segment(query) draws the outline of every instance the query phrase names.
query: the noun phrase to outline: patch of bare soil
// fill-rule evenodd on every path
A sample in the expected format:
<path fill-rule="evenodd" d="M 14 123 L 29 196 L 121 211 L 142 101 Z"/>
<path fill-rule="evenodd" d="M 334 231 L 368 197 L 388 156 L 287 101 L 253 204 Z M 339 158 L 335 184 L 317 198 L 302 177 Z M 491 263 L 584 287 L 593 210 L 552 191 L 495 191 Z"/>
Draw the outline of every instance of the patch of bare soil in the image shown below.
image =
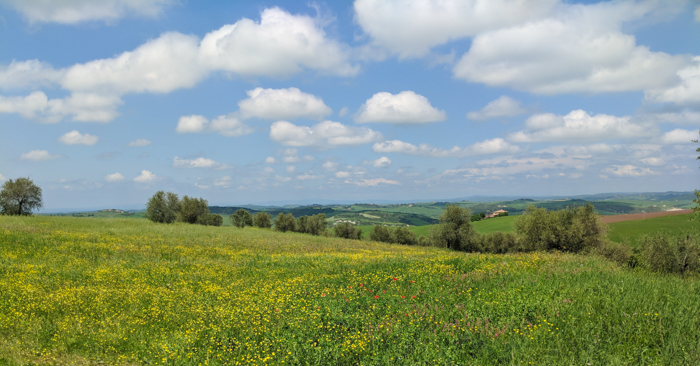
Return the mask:
<path fill-rule="evenodd" d="M 627 221 L 634 221 L 666 216 L 672 216 L 677 215 L 688 214 L 693 212 L 693 210 L 689 209 L 687 210 L 665 211 L 647 213 L 629 214 L 623 215 L 603 216 L 602 219 L 603 223 L 613 223 Z"/>

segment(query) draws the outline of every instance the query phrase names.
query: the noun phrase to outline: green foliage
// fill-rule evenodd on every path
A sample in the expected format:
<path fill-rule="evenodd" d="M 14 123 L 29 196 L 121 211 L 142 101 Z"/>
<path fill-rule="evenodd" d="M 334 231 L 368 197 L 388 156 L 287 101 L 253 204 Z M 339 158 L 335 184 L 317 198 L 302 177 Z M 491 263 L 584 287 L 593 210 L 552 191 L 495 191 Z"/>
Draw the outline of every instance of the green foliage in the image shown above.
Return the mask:
<path fill-rule="evenodd" d="M 221 226 L 223 223 L 223 217 L 217 214 L 214 214 L 208 213 L 198 217 L 197 222 L 197 224 L 211 226 Z"/>
<path fill-rule="evenodd" d="M 185 195 L 180 202 L 180 208 L 177 214 L 177 221 L 186 223 L 195 224 L 199 218 L 201 216 L 209 213 L 208 204 L 207 200 L 200 198 L 191 198 Z"/>
<path fill-rule="evenodd" d="M 555 250 L 577 252 L 601 246 L 605 238 L 606 228 L 591 204 L 587 202 L 586 206 L 580 206 L 551 211 L 533 206 L 528 206 L 523 215 L 517 217 L 515 224 L 516 231 L 523 242 L 524 247 L 530 250 Z"/>
<path fill-rule="evenodd" d="M 306 225 L 306 232 L 313 235 L 323 235 L 326 233 L 328 226 L 326 219 L 326 215 L 322 213 L 308 217 Z"/>
<path fill-rule="evenodd" d="M 509 216 L 509 212 L 507 211 L 499 213 L 495 216 L 497 217 L 500 217 Z"/>
<path fill-rule="evenodd" d="M 285 232 L 288 231 L 294 231 L 295 227 L 295 221 L 294 216 L 290 213 L 284 215 L 281 211 L 277 217 L 275 221 L 274 228 L 277 231 Z"/>
<path fill-rule="evenodd" d="M 31 211 L 41 208 L 43 205 L 41 188 L 34 184 L 32 180 L 28 178 L 17 178 L 16 180 L 8 179 L 2 186 L 0 192 L 0 214 L 9 215 L 31 215 Z"/>
<path fill-rule="evenodd" d="M 623 266 L 628 266 L 632 267 L 636 266 L 636 262 L 632 248 L 629 243 L 620 243 L 607 240 L 601 246 L 594 248 L 593 253 L 600 255 L 617 263 Z"/>
<path fill-rule="evenodd" d="M 253 220 L 253 226 L 261 228 L 270 228 L 272 225 L 271 215 L 266 212 L 261 211 L 254 215 Z"/>
<path fill-rule="evenodd" d="M 334 230 L 335 236 L 340 238 L 360 240 L 362 238 L 363 232 L 360 228 L 355 228 L 353 224 L 346 222 L 342 222 L 344 223 L 339 223 L 334 226 Z"/>
<path fill-rule="evenodd" d="M 387 226 L 381 225 L 375 225 L 369 233 L 369 239 L 373 241 L 377 241 L 382 242 L 389 243 L 393 242 L 392 234 L 390 230 Z"/>
<path fill-rule="evenodd" d="M 145 217 L 154 222 L 161 223 L 173 223 L 177 218 L 177 214 L 179 210 L 179 200 L 177 194 L 170 192 L 158 191 L 150 198 L 146 206 L 147 208 Z"/>
<path fill-rule="evenodd" d="M 641 241 L 642 253 L 642 261 L 645 266 L 652 271 L 664 273 L 670 273 L 683 275 L 700 270 L 700 235 L 696 232 L 687 234 L 680 236 L 673 236 L 663 232 L 650 236 L 645 236 Z"/>
<path fill-rule="evenodd" d="M 448 248 L 455 250 L 475 251 L 479 249 L 471 247 L 470 239 L 475 233 L 470 223 L 470 219 L 471 213 L 468 209 L 457 206 L 458 205 L 447 204 L 445 210 L 438 219 L 441 224 L 431 227 L 430 240 L 433 246 Z"/>
<path fill-rule="evenodd" d="M 477 222 L 482 220 L 482 218 L 481 214 L 477 213 L 474 213 L 471 217 L 471 222 Z"/>
<path fill-rule="evenodd" d="M 308 216 L 302 216 L 296 219 L 295 227 L 295 231 L 301 233 L 307 233 L 309 232 L 308 227 Z"/>
<path fill-rule="evenodd" d="M 405 227 L 396 227 L 391 233 L 392 242 L 399 244 L 406 245 L 417 245 L 418 241 L 415 233 Z"/>
<path fill-rule="evenodd" d="M 244 228 L 246 226 L 253 226 L 253 217 L 247 210 L 243 209 L 238 209 L 234 214 L 230 215 L 230 219 L 233 225 L 240 228 Z"/>

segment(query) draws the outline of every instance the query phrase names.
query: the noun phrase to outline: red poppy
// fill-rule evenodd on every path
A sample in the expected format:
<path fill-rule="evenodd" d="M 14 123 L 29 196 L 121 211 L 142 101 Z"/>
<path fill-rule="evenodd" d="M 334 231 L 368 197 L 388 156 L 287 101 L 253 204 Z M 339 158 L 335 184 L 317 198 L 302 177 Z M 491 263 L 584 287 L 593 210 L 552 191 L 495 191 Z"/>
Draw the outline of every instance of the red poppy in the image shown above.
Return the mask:
<path fill-rule="evenodd" d="M 394 281 L 397 281 L 397 278 L 393 278 Z"/>
<path fill-rule="evenodd" d="M 380 297 L 377 295 L 374 297 L 378 299 Z"/>

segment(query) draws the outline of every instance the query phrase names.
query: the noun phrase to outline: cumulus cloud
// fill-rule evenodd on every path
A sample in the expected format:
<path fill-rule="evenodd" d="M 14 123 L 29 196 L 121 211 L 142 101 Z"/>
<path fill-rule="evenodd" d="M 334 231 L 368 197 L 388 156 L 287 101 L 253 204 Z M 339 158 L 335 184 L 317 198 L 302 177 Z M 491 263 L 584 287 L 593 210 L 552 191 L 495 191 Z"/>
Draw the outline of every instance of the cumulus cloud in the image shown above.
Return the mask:
<path fill-rule="evenodd" d="M 67 145 L 74 145 L 78 144 L 90 146 L 96 144 L 99 139 L 98 137 L 93 135 L 87 134 L 80 134 L 78 130 L 74 130 L 61 136 L 58 140 L 63 143 Z"/>
<path fill-rule="evenodd" d="M 20 156 L 20 160 L 33 161 L 44 161 L 57 159 L 61 157 L 60 155 L 54 155 L 45 150 L 33 150 L 26 153 L 22 153 Z"/>
<path fill-rule="evenodd" d="M 647 158 L 641 159 L 641 163 L 642 162 L 647 165 L 654 166 L 662 166 L 666 163 L 665 162 L 662 158 L 656 157 L 649 157 Z"/>
<path fill-rule="evenodd" d="M 388 157 L 382 156 L 384 157 L 382 157 L 371 162 L 374 167 L 382 168 L 390 166 L 392 162 L 391 161 Z"/>
<path fill-rule="evenodd" d="M 321 166 L 326 170 L 329 171 L 334 171 L 337 169 L 338 163 L 330 161 L 326 162 Z"/>
<path fill-rule="evenodd" d="M 637 45 L 634 35 L 622 33 L 621 28 L 625 22 L 637 20 L 663 6 L 665 11 L 670 11 L 679 4 L 673 3 L 647 1 L 643 2 L 621 1 L 617 2 L 603 2 L 589 5 L 575 4 L 564 4 L 550 17 L 480 34 L 475 37 L 468 52 L 458 61 L 453 70 L 455 77 L 471 82 L 479 82 L 490 86 L 507 87 L 540 94 L 550 94 L 585 92 L 614 92 L 662 88 L 677 84 L 678 79 L 676 72 L 691 61 L 687 55 L 671 55 L 661 52 L 651 52 L 648 47 Z"/>
<path fill-rule="evenodd" d="M 434 108 L 430 103 L 427 98 L 412 91 L 403 91 L 395 95 L 387 92 L 380 92 L 375 94 L 361 106 L 354 120 L 359 123 L 378 122 L 398 124 L 421 124 L 440 121 L 446 119 L 446 115 L 444 111 Z"/>
<path fill-rule="evenodd" d="M 380 184 L 401 185 L 402 184 L 395 180 L 390 180 L 383 178 L 376 178 L 372 179 L 362 179 L 355 181 L 346 180 L 345 183 L 354 184 L 356 185 L 365 187 L 370 186 L 377 186 Z"/>
<path fill-rule="evenodd" d="M 110 182 L 116 182 L 124 180 L 124 176 L 121 174 L 117 172 L 117 173 L 107 175 L 105 178 L 105 181 Z"/>
<path fill-rule="evenodd" d="M 556 141 L 584 142 L 623 138 L 631 138 L 651 136 L 655 134 L 656 130 L 648 125 L 633 123 L 630 117 L 619 117 L 602 114 L 592 116 L 582 110 L 575 110 L 564 116 L 547 113 L 531 116 L 526 122 L 526 130 L 509 135 L 508 139 L 514 142 L 533 142 Z"/>
<path fill-rule="evenodd" d="M 633 165 L 614 165 L 610 167 L 603 170 L 603 172 L 610 173 L 617 176 L 622 177 L 636 177 L 648 175 L 654 175 L 660 173 L 653 171 L 649 168 L 643 168 L 637 167 Z"/>
<path fill-rule="evenodd" d="M 14 60 L 7 66 L 0 65 L 0 88 L 7 89 L 50 86 L 59 81 L 63 73 L 63 70 L 56 70 L 48 63 L 33 59 L 34 60 L 18 61 Z"/>
<path fill-rule="evenodd" d="M 265 161 L 266 164 L 273 164 L 277 163 L 277 160 L 273 157 L 267 157 Z"/>
<path fill-rule="evenodd" d="M 381 153 L 402 153 L 412 155 L 417 155 L 440 158 L 445 157 L 458 157 L 504 153 L 513 153 L 519 151 L 518 147 L 509 143 L 501 138 L 489 139 L 468 146 L 463 148 L 456 146 L 448 150 L 437 148 L 425 143 L 416 145 L 398 140 L 390 140 L 374 144 L 373 151 Z"/>
<path fill-rule="evenodd" d="M 138 139 L 133 141 L 132 141 L 127 145 L 130 147 L 141 147 L 150 145 L 153 143 L 149 140 L 145 139 Z"/>
<path fill-rule="evenodd" d="M 478 111 L 467 112 L 467 118 L 479 121 L 483 121 L 496 118 L 511 117 L 522 114 L 527 113 L 526 109 L 522 107 L 520 102 L 507 96 L 504 95 L 489 103 L 482 109 Z"/>
<path fill-rule="evenodd" d="M 201 40 L 200 61 L 212 69 L 230 71 L 243 75 L 258 76 L 289 76 L 305 69 L 316 70 L 324 73 L 343 76 L 353 76 L 359 71 L 359 67 L 349 63 L 350 50 L 347 46 L 327 37 L 319 20 L 305 15 L 293 15 L 279 8 L 275 7 L 266 9 L 262 12 L 260 23 L 244 18 L 233 24 L 226 25 L 209 33 Z"/>
<path fill-rule="evenodd" d="M 662 135 L 660 139 L 662 143 L 667 144 L 689 144 L 693 140 L 698 140 L 698 131 L 692 131 L 681 129 L 674 129 L 674 130 L 667 132 Z"/>
<path fill-rule="evenodd" d="M 300 147 L 305 146 L 313 146 L 323 148 L 329 148 L 358 145 L 374 142 L 383 139 L 382 133 L 366 128 L 350 127 L 337 122 L 329 121 L 322 122 L 310 127 L 304 126 L 298 126 L 286 121 L 278 121 L 272 124 L 270 132 L 270 139 L 283 145 Z"/>
<path fill-rule="evenodd" d="M 213 184 L 214 186 L 224 188 L 229 188 L 233 183 L 233 179 L 229 176 L 225 176 L 221 178 L 214 179 Z"/>
<path fill-rule="evenodd" d="M 102 0 L 98 1 L 86 0 L 69 0 L 55 1 L 33 0 L 6 0 L 2 2 L 20 13 L 31 23 L 48 23 L 52 22 L 64 24 L 75 24 L 88 21 L 103 21 L 109 23 L 128 16 L 158 17 L 165 8 L 178 2 L 174 0 Z"/>
<path fill-rule="evenodd" d="M 199 115 L 182 116 L 178 121 L 175 131 L 180 134 L 189 133 L 210 133 L 214 132 L 227 137 L 238 137 L 252 133 L 254 130 L 237 119 L 233 114 L 219 116 L 210 122 L 206 117 Z"/>
<path fill-rule="evenodd" d="M 499 157 L 483 160 L 478 162 L 476 167 L 453 169 L 449 169 L 429 180 L 453 179 L 457 178 L 461 179 L 466 178 L 473 179 L 477 181 L 494 179 L 497 180 L 508 179 L 517 174 L 540 172 L 540 171 L 553 170 L 561 171 L 565 169 L 582 169 L 588 164 L 585 158 L 581 158 L 568 156 L 564 157 L 538 157 L 514 158 L 509 157 Z M 549 176 L 546 174 L 537 177 L 542 178 Z"/>
<path fill-rule="evenodd" d="M 664 89 L 658 89 L 650 90 L 645 92 L 645 99 L 663 103 L 668 102 L 683 105 L 700 105 L 700 55 L 693 58 L 694 64 L 686 67 L 678 71 L 677 74 L 680 79 L 680 83 L 671 87 Z"/>
<path fill-rule="evenodd" d="M 351 176 L 351 173 L 346 171 L 339 171 L 335 173 L 335 176 L 338 178 L 347 178 Z"/>
<path fill-rule="evenodd" d="M 313 180 L 325 178 L 324 177 L 323 175 L 317 175 L 306 173 L 305 174 L 299 175 L 296 176 L 296 179 L 299 180 Z"/>
<path fill-rule="evenodd" d="M 151 172 L 146 170 L 142 170 L 140 175 L 134 178 L 133 181 L 139 183 L 151 183 L 156 181 L 160 179 L 161 178 L 157 176 Z"/>
<path fill-rule="evenodd" d="M 34 120 L 43 123 L 57 123 L 67 116 L 72 116 L 72 120 L 77 121 L 102 122 L 108 122 L 117 117 L 116 106 L 123 103 L 119 97 L 87 93 L 74 93 L 65 98 L 49 99 L 42 91 L 35 91 L 24 97 L 20 96 L 10 97 L 0 96 L 0 113 L 16 113 L 27 119 Z"/>
<path fill-rule="evenodd" d="M 178 168 L 200 168 L 220 170 L 229 168 L 226 164 L 222 164 L 210 159 L 203 158 L 191 159 L 186 159 L 175 157 L 172 166 Z"/>
<path fill-rule="evenodd" d="M 427 55 L 432 47 L 462 38 L 475 35 L 490 30 L 517 25 L 548 15 L 558 4 L 558 0 L 548 0 L 533 2 L 494 0 L 487 1 L 477 0 L 458 0 L 436 1 L 425 0 L 403 1 L 359 0 L 354 2 L 356 20 L 375 45 L 387 49 L 403 58 L 416 57 Z"/>
<path fill-rule="evenodd" d="M 6 179 L 1 173 L 0 176 L 0 182 L 5 181 Z"/>
<path fill-rule="evenodd" d="M 298 88 L 278 89 L 264 89 L 259 87 L 247 92 L 249 98 L 243 100 L 238 103 L 242 118 L 247 118 L 254 117 L 266 119 L 294 119 L 298 118 L 321 119 L 325 116 L 329 115 L 333 112 L 321 99 L 314 96 L 314 95 L 302 92 Z"/>

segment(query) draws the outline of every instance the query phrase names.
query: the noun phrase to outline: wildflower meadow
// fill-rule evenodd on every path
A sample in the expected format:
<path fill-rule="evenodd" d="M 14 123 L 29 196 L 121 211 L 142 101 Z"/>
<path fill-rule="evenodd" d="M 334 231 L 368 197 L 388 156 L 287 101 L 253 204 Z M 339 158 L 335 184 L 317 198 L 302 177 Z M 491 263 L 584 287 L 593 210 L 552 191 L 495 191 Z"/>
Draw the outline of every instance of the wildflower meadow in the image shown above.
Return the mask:
<path fill-rule="evenodd" d="M 146 220 L 0 216 L 0 365 L 114 364 L 119 365 L 490 365 L 669 365 L 700 364 L 700 291 L 698 279 L 654 274 L 637 269 L 626 269 L 600 258 L 573 254 L 539 253 L 498 255 L 470 254 L 434 248 L 396 245 L 271 231 L 266 229 L 152 223 Z"/>

